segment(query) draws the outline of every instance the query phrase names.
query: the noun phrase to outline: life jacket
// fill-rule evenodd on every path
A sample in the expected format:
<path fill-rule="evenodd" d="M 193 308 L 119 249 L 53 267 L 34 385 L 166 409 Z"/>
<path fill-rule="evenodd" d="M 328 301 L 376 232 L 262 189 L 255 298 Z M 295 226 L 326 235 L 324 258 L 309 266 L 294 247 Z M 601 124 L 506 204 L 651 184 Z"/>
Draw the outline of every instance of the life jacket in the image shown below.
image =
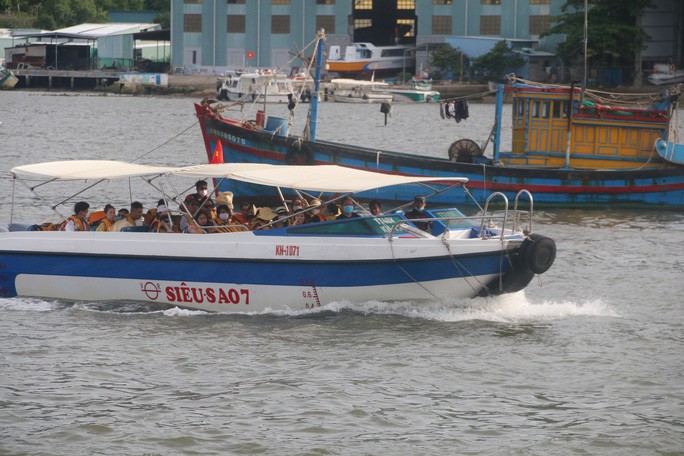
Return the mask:
<path fill-rule="evenodd" d="M 110 231 L 111 228 L 115 222 L 116 221 L 109 221 L 108 219 L 104 218 L 99 223 L 97 227 L 96 231 Z"/>
<path fill-rule="evenodd" d="M 59 225 L 59 231 L 66 231 L 66 226 L 70 220 L 73 222 L 76 229 L 76 231 L 90 231 L 90 225 L 86 222 L 79 218 L 74 215 L 70 216 Z"/>

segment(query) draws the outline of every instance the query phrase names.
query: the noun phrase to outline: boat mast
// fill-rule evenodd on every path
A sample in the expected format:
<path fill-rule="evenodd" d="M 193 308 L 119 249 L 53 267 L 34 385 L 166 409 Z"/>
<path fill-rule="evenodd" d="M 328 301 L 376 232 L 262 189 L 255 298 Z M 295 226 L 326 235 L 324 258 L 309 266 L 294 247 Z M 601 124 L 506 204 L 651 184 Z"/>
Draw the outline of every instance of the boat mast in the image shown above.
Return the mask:
<path fill-rule="evenodd" d="M 498 84 L 496 92 L 495 117 L 494 133 L 493 142 L 493 156 L 492 160 L 495 165 L 499 162 L 500 145 L 501 135 L 501 125 L 503 108 L 504 94 L 504 84 Z"/>
<path fill-rule="evenodd" d="M 319 96 L 322 67 L 323 50 L 325 38 L 325 30 L 322 28 L 317 31 L 316 52 L 316 69 L 315 74 L 314 89 L 311 100 L 309 124 L 309 141 L 314 142 L 316 138 L 316 128 L 317 118 L 318 100 Z"/>
<path fill-rule="evenodd" d="M 584 102 L 585 90 L 587 83 L 587 59 L 588 37 L 588 0 L 584 0 L 584 12 L 583 35 L 583 82 L 581 91 L 580 96 L 580 107 L 582 107 Z"/>

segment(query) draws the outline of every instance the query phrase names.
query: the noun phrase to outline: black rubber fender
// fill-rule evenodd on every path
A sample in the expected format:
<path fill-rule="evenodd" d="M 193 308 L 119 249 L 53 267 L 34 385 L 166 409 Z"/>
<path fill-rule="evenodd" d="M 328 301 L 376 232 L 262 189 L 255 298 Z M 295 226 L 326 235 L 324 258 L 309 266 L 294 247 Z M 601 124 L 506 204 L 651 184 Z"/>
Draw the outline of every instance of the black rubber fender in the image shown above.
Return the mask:
<path fill-rule="evenodd" d="M 523 244 L 520 249 L 522 264 L 526 269 L 536 274 L 541 274 L 545 272 L 551 267 L 555 260 L 556 256 L 556 244 L 551 238 L 537 234 L 530 234 Z"/>
<path fill-rule="evenodd" d="M 290 147 L 287 152 L 286 156 L 286 160 L 287 164 L 294 165 L 310 165 L 314 164 L 314 155 L 313 151 L 310 146 L 296 142 L 294 142 Z"/>
<path fill-rule="evenodd" d="M 525 289 L 535 276 L 535 273 L 523 267 L 513 267 L 510 271 L 505 274 L 501 280 L 497 277 L 489 282 L 479 293 L 479 297 L 494 296 L 508 293 L 512 293 Z"/>

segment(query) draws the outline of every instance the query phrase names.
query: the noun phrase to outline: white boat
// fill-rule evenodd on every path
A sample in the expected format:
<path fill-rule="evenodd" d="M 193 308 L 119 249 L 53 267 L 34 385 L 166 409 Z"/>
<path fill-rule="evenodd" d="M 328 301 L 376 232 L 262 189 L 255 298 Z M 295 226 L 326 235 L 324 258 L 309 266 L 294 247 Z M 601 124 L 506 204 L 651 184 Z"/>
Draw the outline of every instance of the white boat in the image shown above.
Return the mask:
<path fill-rule="evenodd" d="M 326 64 L 327 71 L 342 76 L 356 76 L 361 74 L 374 72 L 378 75 L 395 75 L 399 73 L 412 71 L 415 66 L 415 56 L 410 46 L 376 46 L 371 43 L 354 43 L 353 45 L 344 47 L 334 45 L 330 47 Z"/>
<path fill-rule="evenodd" d="M 388 93 L 394 95 L 395 101 L 403 101 L 423 103 L 428 102 L 437 102 L 440 96 L 439 92 L 432 89 L 432 81 L 430 80 L 412 78 L 412 79 L 408 88 L 393 87 L 388 89 Z"/>
<path fill-rule="evenodd" d="M 545 272 L 555 260 L 555 243 L 550 238 L 529 233 L 531 218 L 523 231 L 516 226 L 522 220 L 516 206 L 511 212 L 506 204 L 497 224 L 485 205 L 484 217 L 468 218 L 456 209 L 434 209 L 412 223 L 401 212 L 277 228 L 212 234 L 153 233 L 136 231 L 106 232 L 32 231 L 33 226 L 12 223 L 0 233 L 0 297 L 20 296 L 70 300 L 131 300 L 216 312 L 260 312 L 272 309 L 307 309 L 338 301 L 437 301 L 447 298 L 467 298 L 522 290 L 536 274 Z M 254 164 L 209 164 L 175 168 L 96 160 L 79 160 L 18 166 L 11 170 L 15 182 L 24 183 L 46 203 L 44 188 L 31 182 L 71 181 L 72 186 L 80 180 L 87 189 L 100 180 L 141 178 L 156 189 L 175 188 L 165 180 L 213 177 L 272 187 L 275 196 L 285 187 L 304 193 L 347 195 L 380 187 L 412 183 L 426 184 L 435 178 L 389 175 L 329 165 L 313 166 L 285 166 Z M 463 186 L 465 178 L 440 178 L 438 186 Z M 414 223 L 432 222 L 429 232 L 418 229 Z"/>
<path fill-rule="evenodd" d="M 8 69 L 0 65 L 0 89 L 10 89 L 14 87 L 18 82 L 18 78 Z"/>
<path fill-rule="evenodd" d="M 677 70 L 674 65 L 666 64 L 655 64 L 653 72 L 647 77 L 648 81 L 655 85 L 662 85 L 675 84 L 684 82 L 684 70 Z"/>
<path fill-rule="evenodd" d="M 384 82 L 366 81 L 342 78 L 335 78 L 330 81 L 328 87 L 332 94 L 334 102 L 355 103 L 391 103 L 393 100 L 393 96 L 385 91 L 389 88 L 389 84 Z"/>
<path fill-rule="evenodd" d="M 270 70 L 252 70 L 248 71 L 235 71 L 229 72 L 221 79 L 217 89 L 217 96 L 218 100 L 235 101 L 240 100 L 245 101 L 279 103 L 287 103 L 292 95 L 295 91 L 293 87 L 292 82 L 285 74 Z"/>

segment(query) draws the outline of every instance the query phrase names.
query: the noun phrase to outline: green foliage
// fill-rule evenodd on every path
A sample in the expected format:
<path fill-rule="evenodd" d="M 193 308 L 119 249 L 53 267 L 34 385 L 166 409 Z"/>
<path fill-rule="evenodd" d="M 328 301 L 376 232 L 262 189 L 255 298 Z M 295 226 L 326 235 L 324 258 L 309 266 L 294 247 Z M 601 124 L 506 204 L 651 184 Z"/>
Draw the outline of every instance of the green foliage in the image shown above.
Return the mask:
<path fill-rule="evenodd" d="M 636 26 L 636 19 L 643 16 L 645 8 L 654 8 L 653 0 L 589 0 L 587 58 L 605 64 L 617 64 L 628 65 L 633 62 L 635 53 L 644 48 L 646 43 L 650 38 L 641 27 Z M 584 4 L 583 0 L 566 0 L 561 9 L 562 14 L 551 19 L 553 26 L 540 36 L 547 36 L 561 34 L 567 35 L 565 41 L 558 46 L 557 52 L 559 57 L 567 64 L 571 64 L 578 58 L 583 57 L 583 42 Z"/>
<path fill-rule="evenodd" d="M 517 54 L 512 53 L 510 48 L 505 40 L 496 43 L 490 52 L 479 57 L 472 59 L 473 64 L 470 69 L 471 74 L 473 78 L 481 82 L 485 82 L 499 79 L 508 73 L 523 65 L 525 62 L 524 58 Z"/>
<path fill-rule="evenodd" d="M 455 48 L 448 44 L 445 44 L 431 53 L 430 65 L 438 70 L 437 73 L 442 74 L 452 73 L 451 74 L 453 78 L 460 74 L 461 70 L 461 65 L 467 63 L 463 53 L 459 48 Z"/>
<path fill-rule="evenodd" d="M 170 24 L 170 0 L 0 0 L 0 27 L 7 28 L 39 28 L 51 30 L 67 27 L 86 22 L 95 23 L 105 23 L 109 21 L 108 12 L 112 10 L 127 11 L 140 11 L 144 10 L 159 11 L 162 27 L 168 28 Z"/>

